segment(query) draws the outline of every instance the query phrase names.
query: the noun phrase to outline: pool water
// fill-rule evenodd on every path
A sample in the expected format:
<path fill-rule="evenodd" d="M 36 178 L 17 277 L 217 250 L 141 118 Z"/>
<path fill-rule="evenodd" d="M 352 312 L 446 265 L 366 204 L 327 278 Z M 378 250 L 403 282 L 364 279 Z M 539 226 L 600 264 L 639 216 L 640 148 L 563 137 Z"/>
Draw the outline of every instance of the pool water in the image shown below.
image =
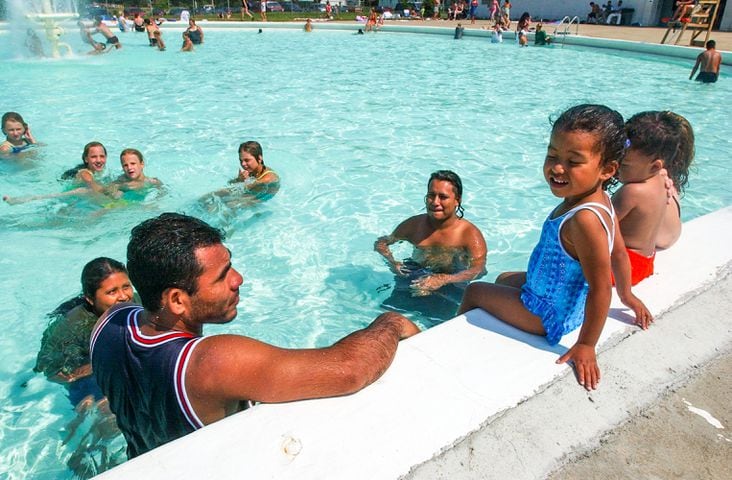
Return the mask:
<path fill-rule="evenodd" d="M 120 175 L 119 152 L 128 146 L 140 149 L 146 157 L 146 175 L 160 178 L 166 186 L 166 195 L 107 210 L 70 199 L 0 206 L 0 316 L 6 333 L 0 340 L 6 359 L 0 367 L 0 478 L 69 478 L 62 428 L 74 416 L 62 388 L 31 372 L 49 310 L 78 292 L 82 264 L 99 255 L 123 260 L 130 229 L 140 221 L 167 210 L 197 214 L 226 231 L 235 266 L 244 276 L 238 318 L 229 325 L 207 328 L 207 333 L 234 332 L 286 347 L 322 347 L 367 324 L 377 315 L 394 279 L 372 244 L 406 218 L 422 212 L 427 179 L 432 170 L 451 169 L 463 177 L 465 216 L 482 230 L 488 245 L 487 280 L 503 271 L 524 269 L 544 218 L 556 203 L 540 173 L 550 129 L 548 117 L 582 102 L 604 103 L 627 116 L 646 109 L 671 109 L 687 117 L 696 129 L 697 153 L 682 211 L 686 220 L 732 204 L 726 165 L 732 153 L 729 72 L 715 86 L 688 82 L 689 61 L 578 47 L 519 48 L 514 44 L 495 45 L 484 39 L 382 33 L 358 36 L 351 32 L 280 30 L 214 30 L 203 25 L 207 42 L 192 53 L 180 53 L 180 30 L 163 30 L 168 49 L 165 53 L 148 47 L 145 34 L 120 34 L 124 49 L 99 56 L 82 56 L 58 61 L 16 58 L 0 41 L 2 110 L 21 112 L 42 145 L 24 162 L 0 161 L 0 195 L 27 195 L 62 191 L 58 176 L 79 162 L 84 143 L 97 139 L 107 146 L 109 175 Z M 282 190 L 271 200 L 247 209 L 207 211 L 196 200 L 237 176 L 237 144 L 253 138 L 263 144 L 265 162 L 281 175 Z M 68 40 L 77 52 L 86 51 L 71 26 Z M 411 250 L 405 245 L 395 247 L 398 256 L 408 256 Z M 432 319 L 414 316 L 424 328 L 433 325 Z"/>

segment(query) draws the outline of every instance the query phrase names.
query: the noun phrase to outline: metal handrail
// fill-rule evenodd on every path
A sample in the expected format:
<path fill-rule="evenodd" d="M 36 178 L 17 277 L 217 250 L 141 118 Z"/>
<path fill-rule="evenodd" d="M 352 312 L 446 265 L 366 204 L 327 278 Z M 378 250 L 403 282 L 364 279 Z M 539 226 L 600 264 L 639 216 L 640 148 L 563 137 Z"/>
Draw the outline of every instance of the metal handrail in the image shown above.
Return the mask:
<path fill-rule="evenodd" d="M 579 35 L 579 29 L 580 19 L 577 15 L 571 18 L 571 20 L 569 16 L 564 16 L 557 26 L 555 28 L 554 33 L 555 37 L 557 34 L 564 35 L 568 35 L 570 29 L 573 24 L 575 25 L 575 35 Z M 559 30 L 562 25 L 566 25 L 563 31 L 559 33 Z"/>

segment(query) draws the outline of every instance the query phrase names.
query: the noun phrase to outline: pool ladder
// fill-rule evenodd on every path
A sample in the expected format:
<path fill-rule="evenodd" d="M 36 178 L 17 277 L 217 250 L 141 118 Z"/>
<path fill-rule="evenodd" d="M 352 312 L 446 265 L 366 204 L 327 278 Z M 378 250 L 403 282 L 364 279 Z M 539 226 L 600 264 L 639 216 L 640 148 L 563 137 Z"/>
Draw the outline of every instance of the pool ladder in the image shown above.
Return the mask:
<path fill-rule="evenodd" d="M 570 34 L 570 28 L 575 24 L 575 35 L 579 35 L 579 29 L 580 19 L 577 15 L 571 18 L 571 20 L 569 16 L 564 16 L 557 26 L 555 28 L 554 33 L 554 37 L 557 38 L 557 35 L 562 35 L 563 37 Z M 560 28 L 564 25 L 564 29 L 560 31 Z"/>

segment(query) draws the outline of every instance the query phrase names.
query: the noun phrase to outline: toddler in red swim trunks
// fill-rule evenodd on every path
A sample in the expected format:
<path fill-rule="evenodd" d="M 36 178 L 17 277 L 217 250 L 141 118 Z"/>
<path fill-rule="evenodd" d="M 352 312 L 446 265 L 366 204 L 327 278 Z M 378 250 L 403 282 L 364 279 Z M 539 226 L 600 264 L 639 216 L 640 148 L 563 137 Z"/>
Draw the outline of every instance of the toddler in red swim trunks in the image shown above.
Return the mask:
<path fill-rule="evenodd" d="M 688 179 L 688 170 L 694 154 L 694 139 L 692 127 L 685 118 L 672 112 L 650 111 L 636 114 L 627 121 L 626 128 L 628 139 L 626 155 L 619 167 L 617 177 L 623 185 L 612 197 L 631 265 L 631 280 L 632 286 L 652 274 L 656 248 L 668 248 L 680 236 L 681 222 L 677 190 L 682 190 Z M 666 182 L 668 177 L 673 181 L 672 194 L 669 198 Z"/>

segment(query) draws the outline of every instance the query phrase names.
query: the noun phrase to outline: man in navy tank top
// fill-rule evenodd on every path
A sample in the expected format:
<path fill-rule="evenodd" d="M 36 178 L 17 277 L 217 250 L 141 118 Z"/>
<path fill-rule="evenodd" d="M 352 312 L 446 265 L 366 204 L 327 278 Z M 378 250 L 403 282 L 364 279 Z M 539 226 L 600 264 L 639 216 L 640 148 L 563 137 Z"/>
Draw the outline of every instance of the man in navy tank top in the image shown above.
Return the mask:
<path fill-rule="evenodd" d="M 203 325 L 228 323 L 236 317 L 242 276 L 231 265 L 231 253 L 223 244 L 223 233 L 196 218 L 174 213 L 165 213 L 133 227 L 127 251 L 129 276 L 141 299 L 142 306 L 126 303 L 110 308 L 100 319 L 91 335 L 91 360 L 94 374 L 128 443 L 128 456 L 132 458 L 245 408 L 252 402 L 283 402 L 349 394 L 364 388 L 382 375 L 392 361 L 399 341 L 420 332 L 414 324 L 399 314 L 391 312 L 380 315 L 365 329 L 354 332 L 327 348 L 301 350 L 283 349 L 241 335 L 218 335 L 203 337 Z"/>

